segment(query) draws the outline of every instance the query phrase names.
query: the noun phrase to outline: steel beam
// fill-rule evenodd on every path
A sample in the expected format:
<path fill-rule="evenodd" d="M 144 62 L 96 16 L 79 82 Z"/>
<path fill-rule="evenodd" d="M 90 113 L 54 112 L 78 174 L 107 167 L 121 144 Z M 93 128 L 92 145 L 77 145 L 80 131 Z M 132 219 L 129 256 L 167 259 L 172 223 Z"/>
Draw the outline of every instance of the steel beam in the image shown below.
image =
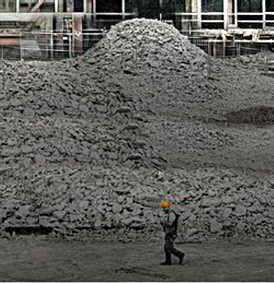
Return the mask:
<path fill-rule="evenodd" d="M 201 29 L 202 27 L 202 4 L 201 0 L 197 0 L 197 20 L 198 28 Z"/>
<path fill-rule="evenodd" d="M 262 6 L 263 20 L 263 29 L 267 28 L 266 27 L 266 0 L 262 0 Z"/>
<path fill-rule="evenodd" d="M 228 30 L 229 18 L 228 16 L 229 6 L 228 0 L 223 0 L 223 4 L 224 20 L 224 29 L 227 30 Z"/>

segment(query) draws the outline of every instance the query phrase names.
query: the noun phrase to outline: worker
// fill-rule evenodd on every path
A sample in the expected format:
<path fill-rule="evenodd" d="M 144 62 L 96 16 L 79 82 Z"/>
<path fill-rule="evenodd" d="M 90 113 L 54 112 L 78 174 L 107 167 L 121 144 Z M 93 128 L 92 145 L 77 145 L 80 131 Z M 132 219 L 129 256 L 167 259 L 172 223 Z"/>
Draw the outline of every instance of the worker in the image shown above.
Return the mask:
<path fill-rule="evenodd" d="M 160 222 L 163 228 L 165 235 L 164 241 L 165 240 L 164 246 L 165 256 L 166 260 L 160 264 L 163 265 L 170 265 L 172 264 L 171 259 L 171 254 L 173 254 L 178 257 L 179 261 L 179 265 L 183 263 L 184 255 L 186 254 L 174 248 L 174 242 L 177 236 L 177 228 L 179 215 L 173 210 L 170 209 L 170 203 L 166 200 L 162 200 L 160 204 L 164 212 L 164 214 L 162 217 Z"/>

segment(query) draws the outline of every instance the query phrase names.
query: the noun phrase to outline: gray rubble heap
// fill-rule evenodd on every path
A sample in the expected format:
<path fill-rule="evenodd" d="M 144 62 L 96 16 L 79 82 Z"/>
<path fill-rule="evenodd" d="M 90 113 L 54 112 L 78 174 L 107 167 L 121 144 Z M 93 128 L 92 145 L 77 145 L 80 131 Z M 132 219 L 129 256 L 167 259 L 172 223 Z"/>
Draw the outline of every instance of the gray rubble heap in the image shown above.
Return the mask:
<path fill-rule="evenodd" d="M 264 180 L 231 170 L 212 167 L 196 169 L 169 169 L 169 152 L 164 152 L 165 147 L 202 155 L 205 150 L 221 150 L 237 143 L 238 137 L 234 132 L 211 128 L 199 121 L 199 115 L 206 115 L 210 118 L 217 118 L 224 109 L 216 107 L 215 100 L 233 99 L 233 82 L 227 78 L 221 83 L 217 77 L 225 73 L 226 65 L 219 62 L 209 68 L 209 59 L 205 53 L 193 45 L 172 26 L 153 20 L 136 19 L 118 24 L 112 28 L 96 47 L 80 57 L 59 62 L 1 62 L 0 119 L 1 133 L 0 186 L 0 221 L 3 234 L 6 227 L 31 226 L 50 227 L 52 232 L 67 238 L 84 237 L 87 230 L 89 237 L 98 232 L 98 237 L 106 237 L 115 233 L 122 240 L 159 236 L 159 200 L 166 196 L 181 214 L 180 239 L 205 239 L 212 236 L 217 238 L 238 235 L 261 237 L 273 237 L 273 181 L 270 176 Z M 240 67 L 236 69 L 242 77 L 247 69 Z M 235 71 L 233 63 L 229 63 L 227 72 Z M 182 204 L 182 195 L 187 196 L 187 201 Z M 209 74 L 208 69 L 216 75 L 215 79 Z M 224 86 L 231 90 L 226 92 Z"/>

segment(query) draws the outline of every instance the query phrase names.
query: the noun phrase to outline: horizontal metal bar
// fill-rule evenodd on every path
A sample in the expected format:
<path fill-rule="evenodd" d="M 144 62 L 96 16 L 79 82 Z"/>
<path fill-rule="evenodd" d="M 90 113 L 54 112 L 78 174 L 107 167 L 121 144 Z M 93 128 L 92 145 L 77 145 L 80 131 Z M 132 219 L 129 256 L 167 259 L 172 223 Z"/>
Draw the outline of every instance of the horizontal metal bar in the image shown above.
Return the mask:
<path fill-rule="evenodd" d="M 109 16 L 123 15 L 127 16 L 128 15 L 135 15 L 135 13 L 97 13 L 96 11 L 96 16 L 100 15 Z"/>
<path fill-rule="evenodd" d="M 2 18 L 2 16 L 24 16 L 24 15 L 31 16 L 51 16 L 58 15 L 56 16 L 63 15 L 86 15 L 90 15 L 92 16 L 96 14 L 97 15 L 104 15 L 108 16 L 119 15 L 132 16 L 136 16 L 136 14 L 134 13 L 100 13 L 82 12 L 37 12 L 33 13 L 29 12 L 0 12 L 0 18 Z"/>
<path fill-rule="evenodd" d="M 198 21 L 194 19 L 190 19 L 188 20 L 183 20 L 179 21 L 183 23 L 184 22 L 198 22 Z M 189 31 L 188 30 L 188 32 L 189 32 Z"/>
<path fill-rule="evenodd" d="M 17 12 L 13 11 L 15 12 L 0 12 L 0 16 L 5 15 L 11 15 L 9 14 L 15 15 L 19 14 L 22 15 L 26 14 L 27 15 L 72 15 L 70 14 L 79 15 L 111 15 L 129 15 L 136 16 L 136 13 L 132 12 L 132 13 L 115 12 L 117 13 L 102 12 L 98 12 L 94 13 L 90 12 L 53 12 L 55 11 L 49 12 L 33 12 L 35 13 L 27 12 Z M 274 15 L 274 12 L 264 12 L 266 13 L 260 12 L 238 12 L 237 15 L 248 15 L 252 16 L 257 15 Z M 175 12 L 174 15 L 198 15 L 198 12 Z M 201 15 L 224 15 L 224 13 L 222 12 L 202 12 Z M 233 15 L 236 13 L 228 13 L 228 15 Z"/>
<path fill-rule="evenodd" d="M 189 13 L 180 12 L 176 12 L 173 14 L 180 16 L 189 16 L 198 15 L 198 13 L 197 12 Z"/>
<path fill-rule="evenodd" d="M 224 15 L 224 13 L 222 12 L 202 12 L 201 15 Z"/>
<path fill-rule="evenodd" d="M 238 12 L 237 15 L 248 16 L 261 16 L 265 14 L 266 15 L 274 15 L 274 12 L 264 12 L 266 13 L 260 12 L 261 13 L 255 12 Z M 178 15 L 185 16 L 198 15 L 198 13 L 196 12 L 189 13 L 187 12 L 176 12 L 173 14 Z M 224 13 L 222 12 L 202 12 L 201 15 L 224 15 Z M 229 12 L 228 15 L 231 16 L 235 15 L 236 13 Z"/>
<path fill-rule="evenodd" d="M 266 40 L 259 40 L 255 41 L 251 40 L 246 40 L 236 39 L 232 41 L 231 40 L 227 40 L 226 42 L 243 43 L 248 43 L 252 42 L 261 43 L 274 43 L 274 39 Z M 211 43 L 221 43 L 224 41 L 220 39 L 209 39 L 208 41 L 206 40 L 204 41 Z M 241 48 L 243 48 L 242 46 Z"/>
<path fill-rule="evenodd" d="M 225 21 L 223 20 L 203 20 L 200 22 L 205 23 L 222 23 Z"/>
<path fill-rule="evenodd" d="M 224 15 L 224 13 L 222 12 L 202 12 L 201 15 Z M 190 13 L 186 13 L 182 12 L 180 13 L 176 12 L 173 14 L 178 15 L 185 16 L 183 15 L 189 16 L 194 15 L 198 15 L 198 13 L 196 12 Z"/>
<path fill-rule="evenodd" d="M 238 12 L 237 15 L 243 15 L 252 16 L 256 15 L 261 16 L 265 13 L 262 12 L 258 13 L 259 12 L 253 12 L 255 13 L 251 12 L 246 13 L 244 12 Z"/>
<path fill-rule="evenodd" d="M 238 20 L 238 22 L 243 23 L 262 23 L 265 21 L 261 20 Z"/>

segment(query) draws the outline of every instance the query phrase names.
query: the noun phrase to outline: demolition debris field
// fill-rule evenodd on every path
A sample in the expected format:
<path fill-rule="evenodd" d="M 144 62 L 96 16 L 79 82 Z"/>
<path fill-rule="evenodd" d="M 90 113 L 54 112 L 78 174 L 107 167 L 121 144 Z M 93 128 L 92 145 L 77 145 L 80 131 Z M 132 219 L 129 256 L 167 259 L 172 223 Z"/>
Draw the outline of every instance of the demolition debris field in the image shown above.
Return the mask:
<path fill-rule="evenodd" d="M 151 201 L 166 196 L 178 211 L 182 212 L 179 241 L 217 239 L 236 237 L 259 238 L 273 238 L 274 189 L 273 78 L 262 76 L 259 67 L 263 59 L 261 55 L 230 60 L 219 60 L 210 58 L 202 51 L 193 45 L 172 26 L 153 20 L 136 19 L 115 25 L 98 44 L 84 55 L 74 59 L 57 62 L 1 62 L 0 120 L 1 134 L 0 169 L 1 233 L 3 237 L 21 234 L 46 234 L 50 237 L 59 237 L 67 239 L 118 239 L 125 242 L 139 240 L 159 239 L 159 209 L 152 208 Z M 187 200 L 182 203 L 183 194 Z"/>

